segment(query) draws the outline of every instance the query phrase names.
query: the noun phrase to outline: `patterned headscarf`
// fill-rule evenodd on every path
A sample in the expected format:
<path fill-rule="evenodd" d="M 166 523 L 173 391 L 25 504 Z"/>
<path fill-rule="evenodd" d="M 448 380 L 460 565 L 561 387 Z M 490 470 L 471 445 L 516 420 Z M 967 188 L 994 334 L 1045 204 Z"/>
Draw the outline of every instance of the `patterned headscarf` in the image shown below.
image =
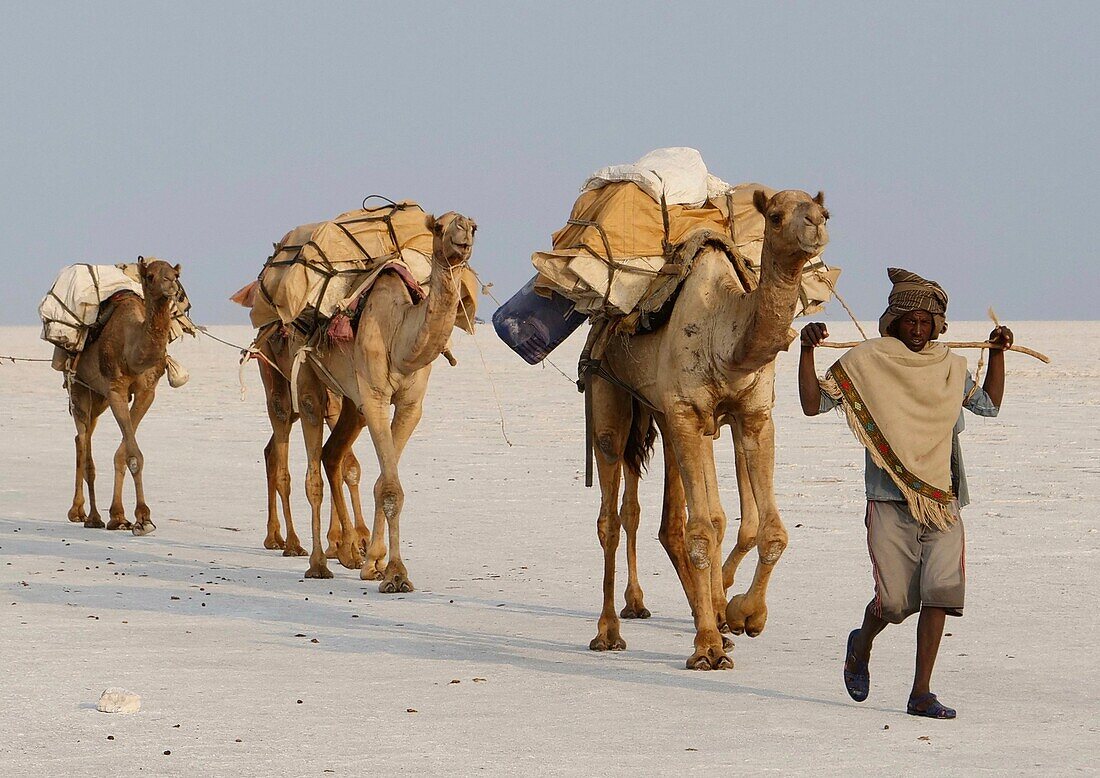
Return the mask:
<path fill-rule="evenodd" d="M 932 338 L 944 333 L 948 327 L 945 318 L 949 296 L 937 282 L 927 280 L 912 272 L 898 268 L 888 268 L 888 275 L 894 286 L 889 296 L 889 304 L 879 320 L 879 333 L 883 336 L 887 336 L 890 325 L 897 319 L 906 313 L 917 310 L 926 311 L 932 315 L 934 324 Z"/>

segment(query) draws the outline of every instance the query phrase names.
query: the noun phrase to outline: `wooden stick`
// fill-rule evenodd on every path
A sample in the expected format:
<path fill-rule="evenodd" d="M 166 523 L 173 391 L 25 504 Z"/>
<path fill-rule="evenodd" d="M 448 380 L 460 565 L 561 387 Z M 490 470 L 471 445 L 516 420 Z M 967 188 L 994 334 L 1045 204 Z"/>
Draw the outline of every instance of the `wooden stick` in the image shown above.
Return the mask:
<path fill-rule="evenodd" d="M 993 345 L 987 341 L 966 341 L 964 342 L 945 342 L 941 344 L 951 348 L 978 348 L 989 349 Z M 1007 350 L 1022 353 L 1049 364 L 1051 361 L 1049 357 L 1037 351 L 1022 346 L 1012 345 Z M 846 349 L 861 345 L 862 341 L 840 342 L 823 341 L 818 344 L 818 347 L 837 349 Z"/>

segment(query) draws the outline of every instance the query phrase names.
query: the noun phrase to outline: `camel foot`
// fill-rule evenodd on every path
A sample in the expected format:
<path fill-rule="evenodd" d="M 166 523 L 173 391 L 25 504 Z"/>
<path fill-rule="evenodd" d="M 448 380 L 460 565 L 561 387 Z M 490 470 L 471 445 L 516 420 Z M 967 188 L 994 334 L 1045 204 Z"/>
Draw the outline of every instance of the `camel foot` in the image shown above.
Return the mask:
<path fill-rule="evenodd" d="M 621 651 L 626 649 L 626 643 L 619 635 L 598 635 L 589 643 L 589 649 L 593 651 Z"/>
<path fill-rule="evenodd" d="M 764 631 L 767 618 L 767 605 L 761 605 L 755 608 L 749 606 L 745 594 L 739 594 L 732 597 L 726 608 L 726 619 L 731 631 L 736 635 L 745 634 L 750 637 L 756 637 Z"/>
<path fill-rule="evenodd" d="M 70 522 L 77 523 L 82 523 L 86 521 L 87 517 L 82 508 L 76 508 L 74 507 L 69 510 L 67 517 Z"/>
<path fill-rule="evenodd" d="M 312 579 L 330 579 L 333 577 L 333 573 L 324 565 L 315 567 L 311 564 L 305 574 L 305 578 Z"/>
<path fill-rule="evenodd" d="M 620 613 L 620 617 L 626 619 L 647 619 L 651 617 L 651 612 L 643 606 L 634 606 L 626 605 Z"/>
<path fill-rule="evenodd" d="M 263 543 L 263 548 L 270 550 L 285 549 L 285 543 L 281 536 L 277 535 L 266 537 Z"/>
<path fill-rule="evenodd" d="M 384 594 L 405 593 L 414 591 L 414 587 L 411 581 L 405 575 L 397 574 L 390 578 L 382 580 L 379 586 L 379 591 Z"/>
<path fill-rule="evenodd" d="M 106 525 L 98 515 L 93 514 L 84 521 L 83 526 L 86 528 L 100 529 L 105 528 Z"/>
<path fill-rule="evenodd" d="M 341 546 L 340 550 L 342 553 L 338 554 L 337 558 L 341 565 L 348 569 L 360 569 L 363 563 L 363 559 L 357 546 L 353 546 L 349 549 L 345 547 Z"/>
<path fill-rule="evenodd" d="M 338 559 L 338 545 L 335 543 L 330 543 L 324 552 L 326 559 Z"/>
<path fill-rule="evenodd" d="M 132 529 L 133 524 L 124 518 L 112 518 L 107 524 L 105 529 L 109 530 L 128 530 Z"/>
<path fill-rule="evenodd" d="M 384 578 L 384 570 L 386 566 L 384 559 L 371 561 L 369 558 L 364 561 L 360 570 L 360 578 L 363 580 L 380 580 Z"/>
<path fill-rule="evenodd" d="M 696 651 L 686 662 L 686 668 L 694 670 L 704 670 L 702 671 L 732 669 L 734 665 L 732 659 L 721 649 L 710 648 Z"/>
<path fill-rule="evenodd" d="M 295 540 L 287 544 L 283 551 L 282 556 L 287 557 L 291 557 L 306 556 L 308 552 L 303 548 L 299 541 Z"/>
<path fill-rule="evenodd" d="M 152 533 L 156 528 L 152 521 L 148 519 L 140 520 L 132 525 L 131 528 L 133 535 L 138 536 L 143 536 Z"/>

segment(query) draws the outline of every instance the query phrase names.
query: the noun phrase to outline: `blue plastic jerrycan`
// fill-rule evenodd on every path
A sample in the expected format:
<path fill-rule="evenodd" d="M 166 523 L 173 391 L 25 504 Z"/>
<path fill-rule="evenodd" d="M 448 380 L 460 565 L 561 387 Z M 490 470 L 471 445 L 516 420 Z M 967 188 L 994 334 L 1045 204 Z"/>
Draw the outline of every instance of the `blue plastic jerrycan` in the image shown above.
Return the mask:
<path fill-rule="evenodd" d="M 572 302 L 562 296 L 552 292 L 550 297 L 544 297 L 535 291 L 536 274 L 506 302 L 497 309 L 492 318 L 496 333 L 508 346 L 530 364 L 537 364 L 565 340 L 586 320 L 587 316 L 574 310 Z"/>

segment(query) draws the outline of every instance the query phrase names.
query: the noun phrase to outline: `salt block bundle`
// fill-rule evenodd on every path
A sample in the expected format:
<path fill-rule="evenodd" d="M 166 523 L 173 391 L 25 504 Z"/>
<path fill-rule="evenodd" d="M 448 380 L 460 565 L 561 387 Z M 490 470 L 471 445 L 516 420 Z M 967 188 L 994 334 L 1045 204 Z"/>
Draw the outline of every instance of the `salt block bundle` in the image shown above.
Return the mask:
<path fill-rule="evenodd" d="M 43 323 L 42 338 L 60 348 L 62 356 L 82 351 L 101 311 L 102 304 L 119 292 L 131 292 L 143 298 L 139 267 L 137 263 L 122 263 L 114 265 L 82 264 L 69 265 L 61 270 L 50 290 L 42 300 L 38 309 Z M 173 303 L 172 322 L 169 335 L 170 343 L 187 334 L 196 335 L 198 330 L 189 317 L 191 305 L 181 283 L 178 296 Z M 54 369 L 63 370 L 66 359 L 54 359 Z M 149 257 L 146 262 L 156 261 L 155 257 Z"/>
<path fill-rule="evenodd" d="M 765 221 L 753 204 L 753 192 L 762 189 L 769 198 L 777 190 L 755 183 L 731 185 L 709 173 L 698 150 L 684 147 L 657 149 L 632 164 L 602 167 L 586 179 L 565 226 L 552 235 L 552 250 L 535 252 L 531 262 L 539 273 L 493 316 L 498 335 L 528 362 L 537 363 L 589 317 L 625 318 L 647 305 L 652 309 L 666 301 L 680 284 L 672 262 L 678 251 L 706 231 L 725 242 L 743 273 L 742 284 L 750 292 L 758 282 Z M 816 312 L 827 302 L 841 270 L 828 267 L 819 256 L 805 266 L 796 317 Z"/>
<path fill-rule="evenodd" d="M 305 319 L 314 322 L 352 313 L 359 300 L 384 270 L 392 270 L 405 278 L 411 289 L 428 283 L 432 269 L 433 238 L 428 214 L 414 201 L 403 200 L 369 208 L 365 207 L 341 214 L 333 220 L 302 225 L 291 230 L 278 242 L 255 283 L 239 291 L 232 299 L 251 309 L 250 319 L 254 327 L 261 328 L 276 322 L 288 324 Z M 459 277 L 466 316 L 460 306 L 457 325 L 472 333 L 478 286 L 473 271 L 463 267 Z"/>

